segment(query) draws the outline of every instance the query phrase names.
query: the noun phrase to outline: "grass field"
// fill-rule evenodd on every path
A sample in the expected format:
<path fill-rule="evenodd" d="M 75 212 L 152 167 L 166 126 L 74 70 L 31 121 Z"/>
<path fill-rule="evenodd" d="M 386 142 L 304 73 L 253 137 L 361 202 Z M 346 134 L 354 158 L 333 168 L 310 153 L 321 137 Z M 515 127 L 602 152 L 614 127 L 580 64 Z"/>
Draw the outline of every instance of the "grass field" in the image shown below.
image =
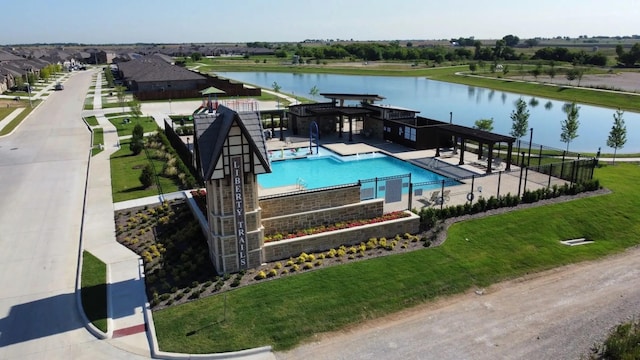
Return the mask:
<path fill-rule="evenodd" d="M 97 328 L 106 333 L 107 331 L 107 301 L 106 278 L 106 265 L 104 263 L 87 251 L 83 251 L 83 256 L 81 294 L 82 303 L 84 311 L 88 318 Z"/>
<path fill-rule="evenodd" d="M 152 117 L 131 117 L 129 123 L 124 123 L 123 118 L 110 118 L 109 121 L 115 126 L 117 130 L 118 136 L 122 136 L 131 135 L 134 128 L 136 124 L 141 124 L 145 133 L 157 131 L 158 127 L 155 121 Z"/>
<path fill-rule="evenodd" d="M 158 195 L 161 190 L 164 193 L 174 192 L 178 190 L 178 185 L 171 179 L 160 175 L 163 168 L 164 162 L 153 159 L 152 163 L 157 174 L 162 189 L 158 189 L 156 185 L 146 189 L 142 187 L 139 178 L 143 168 L 149 162 L 144 151 L 137 155 L 133 155 L 129 148 L 129 140 L 121 141 L 121 149 L 111 155 L 111 173 L 113 201 L 117 202 L 149 196 Z"/>
<path fill-rule="evenodd" d="M 93 139 L 92 156 L 94 156 L 104 150 L 102 149 L 104 148 L 100 148 L 99 145 L 104 145 L 104 133 L 102 128 L 97 128 L 93 130 Z"/>
<path fill-rule="evenodd" d="M 0 135 L 6 135 L 12 132 L 35 108 L 41 100 L 33 100 L 33 107 L 27 107 L 17 116 L 10 122 L 3 127 L 0 131 Z"/>
<path fill-rule="evenodd" d="M 519 211 L 456 224 L 450 228 L 446 242 L 439 247 L 328 268 L 240 289 L 153 313 L 161 350 L 198 353 L 227 351 L 269 345 L 278 350 L 290 348 L 318 333 L 335 330 L 369 319 L 378 317 L 440 297 L 462 292 L 474 287 L 484 287 L 496 282 L 563 265 L 597 258 L 618 252 L 639 243 L 640 215 L 635 209 L 640 205 L 640 199 L 634 179 L 640 176 L 640 167 L 633 165 L 618 165 L 597 169 L 596 176 L 603 185 L 613 190 L 612 194 Z M 559 240 L 584 236 L 596 241 L 593 245 L 581 247 L 567 247 L 559 245 Z"/>
<path fill-rule="evenodd" d="M 96 117 L 94 116 L 89 116 L 85 118 L 85 120 L 89 125 L 90 126 L 98 126 L 99 124 Z"/>

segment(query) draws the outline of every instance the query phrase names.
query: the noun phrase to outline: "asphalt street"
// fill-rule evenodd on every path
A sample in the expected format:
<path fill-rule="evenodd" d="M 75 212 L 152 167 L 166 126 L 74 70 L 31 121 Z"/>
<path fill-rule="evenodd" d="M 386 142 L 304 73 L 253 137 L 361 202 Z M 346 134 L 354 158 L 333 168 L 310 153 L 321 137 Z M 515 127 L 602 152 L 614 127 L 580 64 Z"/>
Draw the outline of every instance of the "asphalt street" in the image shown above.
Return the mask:
<path fill-rule="evenodd" d="M 91 71 L 74 74 L 64 85 L 66 89 L 51 94 L 19 127 L 12 135 L 0 138 L 0 250 L 0 359 L 135 359 L 139 357 L 117 349 L 111 344 L 97 339 L 87 331 L 77 309 L 75 290 L 76 273 L 80 241 L 82 212 L 91 136 L 81 117 L 84 99 L 91 80 Z"/>

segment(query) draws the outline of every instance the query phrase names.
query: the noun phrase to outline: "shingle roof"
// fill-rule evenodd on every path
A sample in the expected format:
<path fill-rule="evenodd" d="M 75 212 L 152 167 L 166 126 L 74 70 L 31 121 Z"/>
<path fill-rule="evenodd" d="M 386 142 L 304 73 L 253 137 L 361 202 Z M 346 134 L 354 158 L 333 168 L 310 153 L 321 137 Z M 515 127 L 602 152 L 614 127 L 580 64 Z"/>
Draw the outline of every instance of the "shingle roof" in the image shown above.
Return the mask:
<path fill-rule="evenodd" d="M 265 141 L 260 120 L 259 114 L 254 112 L 248 112 L 238 113 L 221 105 L 217 110 L 217 114 L 209 114 L 195 115 L 194 120 L 200 165 L 200 170 L 202 178 L 206 180 L 211 179 L 219 158 L 223 155 L 223 147 L 230 130 L 234 123 L 237 123 L 246 139 L 248 139 L 251 151 L 258 159 L 258 160 L 267 172 L 271 172 L 268 160 Z"/>
<path fill-rule="evenodd" d="M 153 56 L 148 56 L 144 58 L 118 63 L 118 68 L 126 79 L 138 82 L 163 81 L 192 80 L 202 80 L 207 79 L 203 76 L 184 68 L 166 63 L 164 60 Z"/>
<path fill-rule="evenodd" d="M 6 51 L 4 51 L 0 50 L 0 62 L 7 61 L 13 61 L 20 60 L 24 60 L 24 58 L 20 57 Z"/>

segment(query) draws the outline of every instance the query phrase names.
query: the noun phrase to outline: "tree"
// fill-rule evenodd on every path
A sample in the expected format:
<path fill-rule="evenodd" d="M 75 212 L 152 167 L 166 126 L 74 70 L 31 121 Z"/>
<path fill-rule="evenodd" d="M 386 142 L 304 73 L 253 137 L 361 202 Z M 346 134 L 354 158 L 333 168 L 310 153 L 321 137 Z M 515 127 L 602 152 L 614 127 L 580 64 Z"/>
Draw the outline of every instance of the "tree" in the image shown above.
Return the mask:
<path fill-rule="evenodd" d="M 196 62 L 202 59 L 202 54 L 198 52 L 193 52 L 195 53 L 192 53 L 190 57 L 191 57 L 192 61 Z"/>
<path fill-rule="evenodd" d="M 473 62 L 472 61 L 469 65 L 469 68 L 472 73 L 475 73 L 477 69 L 477 63 Z"/>
<path fill-rule="evenodd" d="M 136 139 L 132 138 L 130 144 L 129 143 L 129 148 L 133 155 L 137 155 L 141 153 L 144 147 L 143 140 L 141 139 Z"/>
<path fill-rule="evenodd" d="M 273 90 L 277 93 L 279 93 L 281 89 L 281 87 L 278 83 L 274 81 L 272 85 Z M 277 109 L 279 109 L 280 97 L 279 95 L 276 95 L 277 99 Z"/>
<path fill-rule="evenodd" d="M 512 129 L 510 133 L 512 137 L 520 138 L 526 134 L 528 127 L 528 123 L 529 113 L 526 102 L 521 98 L 519 98 L 516 103 L 516 109 L 511 113 L 510 117 L 512 120 Z"/>
<path fill-rule="evenodd" d="M 124 107 L 126 94 L 125 92 L 126 88 L 123 86 L 116 86 L 115 89 L 117 98 L 120 104 L 121 104 L 122 110 L 124 113 Z"/>
<path fill-rule="evenodd" d="M 577 133 L 579 126 L 579 107 L 574 103 L 572 103 L 564 109 L 567 115 L 566 119 L 562 121 L 561 126 L 562 131 L 561 134 L 561 141 L 566 143 L 567 145 L 566 151 L 568 152 L 571 141 L 578 137 Z"/>
<path fill-rule="evenodd" d="M 319 90 L 317 86 L 315 85 L 310 89 L 309 94 L 314 98 L 319 94 Z"/>
<path fill-rule="evenodd" d="M 142 115 L 141 109 L 141 105 L 139 101 L 135 99 L 132 100 L 128 102 L 128 106 L 130 107 L 132 114 L 133 112 L 134 117 L 138 118 L 141 114 Z"/>
<path fill-rule="evenodd" d="M 474 128 L 485 131 L 489 132 L 493 131 L 493 118 L 489 119 L 480 119 L 475 121 Z"/>
<path fill-rule="evenodd" d="M 153 184 L 154 172 L 151 164 L 147 163 L 147 164 L 143 169 L 141 175 L 139 176 L 139 180 L 144 188 L 148 188 Z"/>
<path fill-rule="evenodd" d="M 617 149 L 622 149 L 626 142 L 626 126 L 623 117 L 624 112 L 618 109 L 614 115 L 614 123 L 609 134 L 607 141 L 607 146 L 613 148 L 614 150 L 613 164 L 615 164 L 615 160 Z"/>
<path fill-rule="evenodd" d="M 520 41 L 519 37 L 512 35 L 507 35 L 503 37 L 504 42 L 505 40 L 506 46 L 512 47 L 516 46 L 519 42 Z"/>
<path fill-rule="evenodd" d="M 144 148 L 144 144 L 143 140 L 144 136 L 144 130 L 141 124 L 136 124 L 133 129 L 132 134 L 131 140 L 129 148 L 135 156 L 141 153 Z"/>

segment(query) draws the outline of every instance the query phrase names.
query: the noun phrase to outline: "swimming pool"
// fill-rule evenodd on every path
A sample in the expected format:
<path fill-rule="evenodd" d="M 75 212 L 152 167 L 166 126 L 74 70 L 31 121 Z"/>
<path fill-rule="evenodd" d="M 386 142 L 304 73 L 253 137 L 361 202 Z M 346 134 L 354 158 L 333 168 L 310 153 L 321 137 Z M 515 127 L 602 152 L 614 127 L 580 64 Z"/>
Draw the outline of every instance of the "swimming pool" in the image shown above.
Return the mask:
<path fill-rule="evenodd" d="M 272 188 L 295 185 L 301 185 L 308 189 L 313 189 L 353 183 L 363 180 L 384 177 L 411 174 L 411 183 L 434 182 L 434 189 L 439 186 L 435 183 L 441 180 L 451 180 L 446 177 L 421 168 L 407 162 L 379 153 L 370 153 L 347 156 L 341 156 L 321 147 L 319 153 L 302 158 L 276 161 L 280 155 L 277 150 L 271 155 L 276 158 L 271 160 L 272 173 L 258 175 L 258 184 L 264 188 Z M 282 150 L 286 153 L 289 150 Z"/>

